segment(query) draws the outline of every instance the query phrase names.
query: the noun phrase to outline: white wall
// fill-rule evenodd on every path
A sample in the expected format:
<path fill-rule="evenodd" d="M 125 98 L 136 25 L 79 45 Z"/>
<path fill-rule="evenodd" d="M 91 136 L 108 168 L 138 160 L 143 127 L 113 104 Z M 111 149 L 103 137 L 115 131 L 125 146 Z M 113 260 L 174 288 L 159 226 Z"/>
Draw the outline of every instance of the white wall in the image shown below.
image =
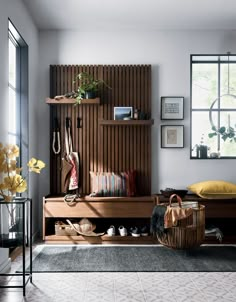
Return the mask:
<path fill-rule="evenodd" d="M 1 105 L 0 108 L 0 142 L 6 142 L 7 132 L 7 123 L 8 83 L 8 18 L 10 18 L 13 23 L 21 34 L 29 47 L 29 156 L 38 156 L 38 124 L 39 120 L 38 115 L 38 101 L 37 97 L 38 91 L 38 31 L 33 22 L 32 19 L 21 0 L 0 0 L 0 101 Z M 29 196 L 33 198 L 34 225 L 38 227 L 39 222 L 38 219 L 39 201 L 38 196 L 38 186 L 36 182 L 37 178 L 33 177 L 30 179 L 29 192 Z M 0 249 L 0 266 L 6 256 L 5 251 Z M 35 226 L 33 231 L 37 231 Z"/>
<path fill-rule="evenodd" d="M 165 187 L 184 188 L 193 182 L 210 179 L 221 179 L 236 182 L 234 167 L 235 160 L 190 160 L 190 54 L 219 54 L 229 51 L 236 54 L 236 31 L 191 31 L 177 32 L 171 31 L 149 32 L 99 32 L 55 31 L 40 31 L 40 38 L 40 98 L 43 99 L 49 95 L 49 64 L 152 64 L 152 116 L 155 121 L 152 131 L 152 192 L 154 193 Z M 185 124 L 185 149 L 160 149 L 160 142 L 160 106 L 160 96 L 172 96 L 185 96 L 185 119 L 177 124 Z M 40 137 L 42 157 L 49 156 L 49 139 L 44 133 L 48 133 L 49 125 L 47 120 L 42 126 Z M 47 116 L 49 108 L 45 105 L 42 109 L 42 116 Z"/>

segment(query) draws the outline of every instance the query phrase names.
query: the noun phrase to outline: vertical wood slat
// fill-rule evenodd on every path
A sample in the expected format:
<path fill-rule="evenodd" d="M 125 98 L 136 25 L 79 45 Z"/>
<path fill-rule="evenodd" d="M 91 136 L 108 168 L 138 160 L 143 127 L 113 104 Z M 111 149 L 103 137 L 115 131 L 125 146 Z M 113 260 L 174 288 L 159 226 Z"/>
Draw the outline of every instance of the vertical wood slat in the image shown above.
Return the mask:
<path fill-rule="evenodd" d="M 57 117 L 59 121 L 62 151 L 60 155 L 56 155 L 50 150 L 51 161 L 50 164 L 51 174 L 50 183 L 51 189 L 51 193 L 56 194 L 61 192 L 61 158 L 65 149 L 64 142 L 64 136 L 65 118 L 68 117 L 72 120 L 72 134 L 74 149 L 79 153 L 81 174 L 80 192 L 86 194 L 90 193 L 90 178 L 89 171 L 124 171 L 133 169 L 137 171 L 137 186 L 141 195 L 149 195 L 151 192 L 151 127 L 131 126 L 110 126 L 102 127 L 98 124 L 99 119 L 114 119 L 113 108 L 116 106 L 131 106 L 140 110 L 145 113 L 151 113 L 151 65 L 113 65 L 109 66 L 77 65 L 68 66 L 62 65 L 56 65 L 50 67 L 50 93 L 51 97 L 77 89 L 77 84 L 73 86 L 72 82 L 77 74 L 82 71 L 87 71 L 96 78 L 102 79 L 113 88 L 108 91 L 105 87 L 101 92 L 101 97 L 102 105 L 80 105 L 76 107 L 69 105 L 52 106 L 50 110 L 51 114 L 51 132 L 52 128 L 53 117 Z M 82 128 L 77 128 L 77 120 L 78 116 L 81 120 Z"/>

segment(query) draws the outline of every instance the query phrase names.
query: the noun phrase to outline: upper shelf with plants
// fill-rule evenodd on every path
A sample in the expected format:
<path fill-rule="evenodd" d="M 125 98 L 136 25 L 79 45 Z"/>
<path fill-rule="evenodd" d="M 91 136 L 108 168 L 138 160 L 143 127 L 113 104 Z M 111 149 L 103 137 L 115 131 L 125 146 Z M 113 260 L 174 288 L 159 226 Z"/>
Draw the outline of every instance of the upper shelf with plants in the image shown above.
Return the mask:
<path fill-rule="evenodd" d="M 76 105 L 81 104 L 100 104 L 100 98 L 98 97 L 98 93 L 104 85 L 107 88 L 111 89 L 111 87 L 107 85 L 108 84 L 104 81 L 99 79 L 94 79 L 94 77 L 90 74 L 86 72 L 81 72 L 76 76 L 74 81 L 72 83 L 73 85 L 77 84 L 78 86 L 77 90 L 74 90 L 63 95 L 57 96 L 53 98 L 54 99 L 48 98 L 46 99 L 46 103 L 51 104 L 72 104 Z"/>
<path fill-rule="evenodd" d="M 74 104 L 74 105 L 78 104 L 76 99 L 74 98 L 68 98 L 64 96 L 59 96 L 61 97 L 50 98 L 46 98 L 46 103 L 49 104 Z M 86 99 L 82 99 L 80 102 L 80 104 L 100 104 L 100 98 L 96 97 L 98 98 Z"/>

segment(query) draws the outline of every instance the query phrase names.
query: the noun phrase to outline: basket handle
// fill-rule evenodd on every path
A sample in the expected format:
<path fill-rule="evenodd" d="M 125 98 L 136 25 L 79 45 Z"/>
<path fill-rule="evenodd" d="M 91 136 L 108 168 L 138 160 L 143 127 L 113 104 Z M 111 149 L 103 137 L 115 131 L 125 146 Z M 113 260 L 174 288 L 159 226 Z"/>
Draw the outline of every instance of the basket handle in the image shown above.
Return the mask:
<path fill-rule="evenodd" d="M 180 208 L 182 208 L 182 203 L 181 205 L 182 200 L 180 196 L 176 194 L 172 194 L 169 199 L 169 204 L 171 207 L 172 200 L 175 196 L 177 198 L 177 202 L 178 202 Z"/>

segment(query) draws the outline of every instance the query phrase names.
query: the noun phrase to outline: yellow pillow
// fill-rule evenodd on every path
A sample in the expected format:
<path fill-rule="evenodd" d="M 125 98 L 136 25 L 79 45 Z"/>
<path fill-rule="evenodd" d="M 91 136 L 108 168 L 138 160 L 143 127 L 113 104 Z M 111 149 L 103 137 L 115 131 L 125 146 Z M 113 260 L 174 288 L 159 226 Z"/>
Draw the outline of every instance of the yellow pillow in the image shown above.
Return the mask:
<path fill-rule="evenodd" d="M 236 196 L 236 184 L 234 184 L 229 182 L 217 180 L 212 180 L 214 181 L 206 181 L 193 184 L 187 187 L 188 189 L 199 196 L 203 198 L 212 199 L 228 199 L 235 198 Z"/>

